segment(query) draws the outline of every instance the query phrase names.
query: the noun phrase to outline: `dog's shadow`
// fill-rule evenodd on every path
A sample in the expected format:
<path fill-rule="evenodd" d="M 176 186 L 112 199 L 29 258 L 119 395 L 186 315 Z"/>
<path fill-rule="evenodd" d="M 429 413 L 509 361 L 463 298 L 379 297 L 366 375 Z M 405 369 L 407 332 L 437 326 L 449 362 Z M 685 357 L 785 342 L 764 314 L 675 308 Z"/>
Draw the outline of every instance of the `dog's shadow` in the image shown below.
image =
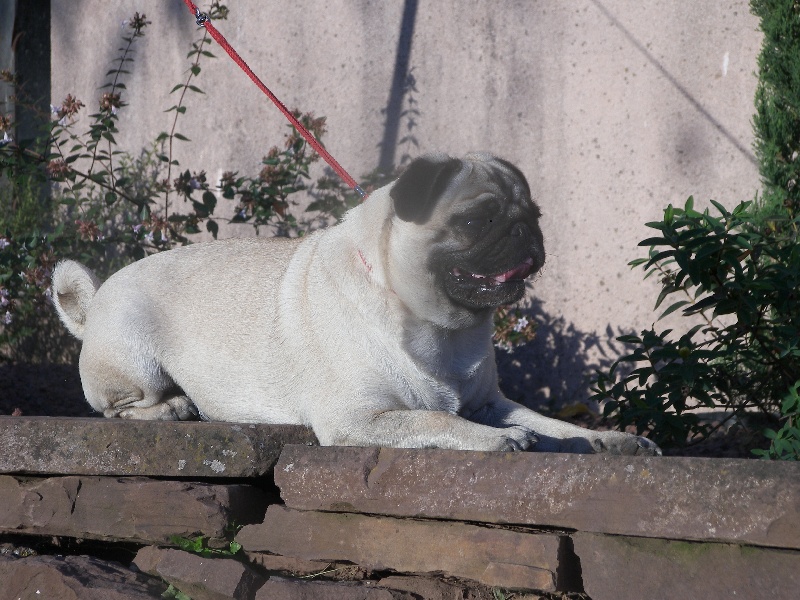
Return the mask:
<path fill-rule="evenodd" d="M 520 312 L 538 325 L 536 335 L 532 341 L 510 353 L 497 348 L 496 355 L 501 389 L 507 397 L 536 410 L 555 412 L 561 408 L 577 402 L 585 402 L 590 394 L 589 387 L 597 369 L 607 369 L 620 354 L 620 344 L 613 339 L 626 332 L 614 332 L 608 327 L 603 337 L 591 332 L 581 331 L 562 317 L 554 317 L 545 310 L 541 301 L 534 300 Z M 17 408 L 27 415 L 72 416 L 96 416 L 84 399 L 76 364 L 23 364 L 0 364 L 0 414 L 10 414 Z"/>
<path fill-rule="evenodd" d="M 555 412 L 566 406 L 580 402 L 586 403 L 591 394 L 590 386 L 597 370 L 607 370 L 620 355 L 621 345 L 615 338 L 628 332 L 614 332 L 609 324 L 603 337 L 593 332 L 582 331 L 563 317 L 554 317 L 547 312 L 540 300 L 534 299 L 519 311 L 538 326 L 534 340 L 509 352 L 496 348 L 496 359 L 501 390 L 509 398 L 533 409 Z"/>

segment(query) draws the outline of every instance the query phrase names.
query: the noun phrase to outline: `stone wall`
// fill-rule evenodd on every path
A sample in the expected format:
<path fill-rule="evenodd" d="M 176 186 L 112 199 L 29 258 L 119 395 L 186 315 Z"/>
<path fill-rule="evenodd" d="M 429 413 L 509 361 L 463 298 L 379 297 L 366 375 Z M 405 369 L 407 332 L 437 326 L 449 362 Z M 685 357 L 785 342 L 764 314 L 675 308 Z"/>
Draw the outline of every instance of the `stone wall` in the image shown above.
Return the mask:
<path fill-rule="evenodd" d="M 502 597 L 562 599 L 789 598 L 800 586 L 800 473 L 799 465 L 728 459 L 642 458 L 523 453 L 496 453 L 317 446 L 312 434 L 304 428 L 207 423 L 169 423 L 87 419 L 0 417 L 0 600 L 44 598 L 158 598 L 169 586 L 195 599 L 494 599 Z M 200 537 L 204 553 L 189 552 L 186 545 Z"/>
<path fill-rule="evenodd" d="M 760 186 L 752 145 L 753 99 L 761 34 L 745 0 L 714 2 L 599 0 L 560 2 L 524 0 L 456 0 L 375 2 L 370 0 L 300 0 L 273 5 L 254 0 L 230 1 L 231 15 L 217 27 L 286 105 L 328 117 L 327 148 L 356 179 L 382 164 L 400 162 L 403 155 L 438 150 L 458 155 L 473 150 L 491 151 L 513 160 L 527 175 L 544 214 L 543 227 L 549 256 L 545 270 L 533 287 L 531 313 L 542 325 L 516 396 L 531 404 L 585 399 L 585 378 L 619 351 L 612 338 L 651 325 L 656 284 L 626 266 L 645 251 L 636 244 L 650 235 L 644 223 L 658 219 L 667 203 L 682 203 L 693 194 L 701 207 L 710 198 L 729 206 L 752 198 Z M 189 44 L 199 33 L 182 0 L 52 0 L 52 99 L 57 105 L 71 92 L 95 110 L 99 89 L 120 45 L 121 23 L 139 10 L 152 22 L 136 49 L 119 123 L 121 146 L 136 154 L 171 125 L 172 86 L 185 79 Z M 218 59 L 205 62 L 198 84 L 206 95 L 193 97 L 180 131 L 193 141 L 176 149 L 183 168 L 208 171 L 212 183 L 227 169 L 256 174 L 268 147 L 281 143 L 286 129 L 282 116 L 217 47 Z M 240 227 L 223 235 L 242 235 L 252 230 Z"/>

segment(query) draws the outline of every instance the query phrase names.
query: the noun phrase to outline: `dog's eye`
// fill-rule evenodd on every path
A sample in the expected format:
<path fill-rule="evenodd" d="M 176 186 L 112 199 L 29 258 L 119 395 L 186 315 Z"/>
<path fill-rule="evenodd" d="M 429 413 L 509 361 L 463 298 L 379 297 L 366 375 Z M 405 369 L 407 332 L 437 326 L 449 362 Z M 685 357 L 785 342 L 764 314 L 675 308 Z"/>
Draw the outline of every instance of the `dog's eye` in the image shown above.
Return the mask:
<path fill-rule="evenodd" d="M 482 211 L 477 213 L 467 213 L 462 215 L 458 215 L 453 218 L 453 225 L 466 233 L 476 234 L 480 232 L 491 225 L 494 217 L 490 211 Z"/>
<path fill-rule="evenodd" d="M 468 214 L 466 215 L 461 215 L 455 218 L 454 225 L 459 228 L 468 233 L 477 234 L 492 223 L 492 218 L 483 214 Z"/>

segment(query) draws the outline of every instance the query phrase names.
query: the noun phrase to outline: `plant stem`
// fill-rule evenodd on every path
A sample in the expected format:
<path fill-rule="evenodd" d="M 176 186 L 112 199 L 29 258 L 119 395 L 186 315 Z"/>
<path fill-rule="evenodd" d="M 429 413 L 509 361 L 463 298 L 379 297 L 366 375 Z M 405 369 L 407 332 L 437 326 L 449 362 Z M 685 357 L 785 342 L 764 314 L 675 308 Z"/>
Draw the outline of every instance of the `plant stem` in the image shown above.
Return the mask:
<path fill-rule="evenodd" d="M 165 195 L 164 215 L 167 220 L 169 217 L 169 201 L 172 163 L 173 163 L 173 145 L 177 123 L 183 106 L 183 102 L 190 83 L 195 76 L 195 72 L 199 65 L 202 48 L 208 42 L 208 32 L 204 27 L 203 32 L 203 36 L 197 48 L 195 59 L 189 70 L 189 75 L 183 87 L 175 112 L 176 112 L 169 136 L 168 155 L 167 185 Z"/>
<path fill-rule="evenodd" d="M 135 33 L 128 40 L 128 42 L 123 52 L 119 65 L 116 70 L 111 90 L 111 94 L 113 94 L 116 87 L 128 55 L 137 36 Z M 88 172 L 91 175 L 94 165 L 97 160 L 97 150 L 100 140 L 98 139 L 93 148 L 92 155 L 92 160 L 89 167 Z M 113 166 L 111 148 L 112 148 L 111 141 L 107 139 L 109 147 L 109 174 L 113 183 Z"/>
<path fill-rule="evenodd" d="M 130 196 L 116 188 L 111 184 L 92 178 L 91 172 L 84 173 L 70 166 L 70 171 L 81 177 L 85 180 L 89 180 L 93 183 L 106 190 L 115 192 L 122 198 L 129 201 L 135 205 L 137 204 Z M 28 149 L 19 148 L 14 142 L 7 147 L 34 159 L 41 164 L 49 162 L 46 157 L 38 153 Z M 59 154 L 63 160 L 64 156 L 58 144 L 54 144 L 58 149 Z M 72 192 L 72 185 L 68 184 L 71 192 Z"/>

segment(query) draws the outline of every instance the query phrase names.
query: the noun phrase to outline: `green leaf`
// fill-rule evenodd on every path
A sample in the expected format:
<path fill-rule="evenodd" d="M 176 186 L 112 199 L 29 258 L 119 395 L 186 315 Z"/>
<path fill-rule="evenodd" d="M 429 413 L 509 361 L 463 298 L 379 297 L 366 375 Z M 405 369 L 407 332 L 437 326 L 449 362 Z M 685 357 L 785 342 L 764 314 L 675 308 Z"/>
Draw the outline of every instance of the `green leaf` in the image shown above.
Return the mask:
<path fill-rule="evenodd" d="M 641 241 L 638 244 L 638 246 L 648 246 L 667 245 L 670 243 L 666 238 L 662 237 L 652 237 Z"/>
<path fill-rule="evenodd" d="M 733 216 L 738 217 L 742 215 L 753 203 L 749 201 L 746 201 L 739 204 L 733 211 Z"/>
<path fill-rule="evenodd" d="M 723 205 L 718 202 L 714 200 L 710 200 L 711 204 L 713 204 L 722 215 L 726 218 L 730 217 L 731 215 Z"/>
<path fill-rule="evenodd" d="M 666 297 L 671 294 L 682 289 L 672 285 L 664 285 L 661 290 L 654 306 L 654 310 L 658 309 Z"/>
<path fill-rule="evenodd" d="M 646 221 L 645 226 L 653 229 L 663 230 L 667 228 L 667 226 L 664 222 L 660 221 L 655 221 L 653 222 L 647 222 Z"/>
<path fill-rule="evenodd" d="M 644 267 L 646 271 L 647 270 L 654 265 L 663 261 L 668 258 L 672 257 L 676 255 L 676 250 L 666 250 L 652 255 Z M 662 266 L 666 265 L 674 261 L 669 261 L 667 262 L 663 262 Z"/>
<path fill-rule="evenodd" d="M 783 400 L 781 407 L 781 412 L 786 415 L 793 411 L 798 411 L 800 408 L 800 394 L 798 394 L 798 389 L 800 386 L 800 381 L 790 388 L 788 393 Z"/>
<path fill-rule="evenodd" d="M 718 304 L 719 300 L 714 294 L 710 294 L 712 295 L 707 296 L 694 304 L 685 310 L 684 311 L 684 315 L 692 315 L 703 311 L 709 308 Z"/>
<path fill-rule="evenodd" d="M 686 300 L 682 300 L 677 302 L 676 302 L 669 306 L 657 319 L 660 320 L 684 306 L 691 303 L 690 301 Z"/>
<path fill-rule="evenodd" d="M 173 584 L 169 584 L 169 585 L 166 591 L 162 593 L 162 598 L 169 600 L 192 600 L 192 598 L 179 590 L 180 589 L 175 588 Z"/>

